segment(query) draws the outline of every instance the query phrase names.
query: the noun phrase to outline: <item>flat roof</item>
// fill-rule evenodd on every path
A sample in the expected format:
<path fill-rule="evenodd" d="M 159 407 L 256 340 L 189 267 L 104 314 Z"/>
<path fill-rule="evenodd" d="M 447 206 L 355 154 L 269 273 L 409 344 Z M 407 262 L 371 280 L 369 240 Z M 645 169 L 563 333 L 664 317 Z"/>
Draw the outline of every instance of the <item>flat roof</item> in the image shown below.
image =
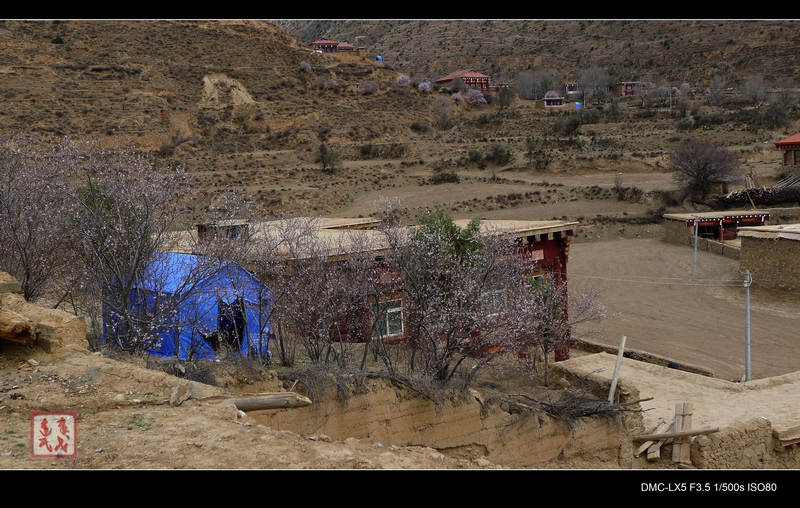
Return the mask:
<path fill-rule="evenodd" d="M 325 218 L 298 217 L 294 218 L 266 221 L 256 221 L 249 223 L 250 238 L 254 240 L 267 240 L 266 244 L 274 244 L 281 256 L 299 258 L 309 257 L 313 254 L 308 249 L 311 245 L 298 240 L 294 253 L 283 241 L 280 246 L 274 242 L 284 231 L 292 229 L 299 233 L 298 237 L 312 235 L 322 243 L 314 247 L 325 249 L 328 256 L 337 257 L 363 252 L 384 253 L 389 247 L 383 233 L 377 229 L 381 221 L 373 218 Z M 530 221 L 521 220 L 481 220 L 481 233 L 511 234 L 516 237 L 563 232 L 571 233 L 579 223 L 560 220 Z M 174 232 L 171 251 L 190 253 L 196 241 L 196 230 Z M 471 220 L 464 219 L 453 222 L 461 228 L 466 228 Z"/>
<path fill-rule="evenodd" d="M 574 230 L 580 223 L 560 220 L 538 221 L 512 220 L 481 220 L 481 233 L 490 233 L 495 232 L 503 234 L 512 234 L 516 236 L 526 236 L 534 234 L 542 234 Z M 464 230 L 471 221 L 466 219 L 454 220 L 454 223 Z"/>
<path fill-rule="evenodd" d="M 771 239 L 774 240 L 779 238 L 800 241 L 800 224 L 785 224 L 781 225 L 758 226 L 742 227 L 738 227 L 738 236 L 742 237 Z"/>
<path fill-rule="evenodd" d="M 684 221 L 692 221 L 696 218 L 701 219 L 719 219 L 742 218 L 760 217 L 765 216 L 768 218 L 771 214 L 767 211 L 722 211 L 720 212 L 716 211 L 714 212 L 704 212 L 680 214 L 665 214 L 664 218 L 669 220 Z"/>

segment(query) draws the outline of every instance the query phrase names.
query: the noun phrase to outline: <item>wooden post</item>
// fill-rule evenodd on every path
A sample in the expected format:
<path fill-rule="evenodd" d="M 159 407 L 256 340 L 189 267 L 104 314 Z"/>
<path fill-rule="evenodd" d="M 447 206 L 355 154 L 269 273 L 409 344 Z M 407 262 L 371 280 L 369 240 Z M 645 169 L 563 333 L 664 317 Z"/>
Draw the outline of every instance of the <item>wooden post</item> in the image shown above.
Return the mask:
<path fill-rule="evenodd" d="M 692 418 L 692 403 L 676 404 L 675 423 L 674 428 L 676 432 L 691 430 Z M 690 455 L 690 451 L 691 445 L 689 436 L 683 436 L 681 437 L 676 437 L 673 444 L 673 454 L 672 461 L 678 463 L 691 464 Z"/>
<path fill-rule="evenodd" d="M 621 363 L 623 357 L 624 349 L 626 341 L 626 336 L 622 336 L 621 342 L 617 358 L 609 392 L 608 398 L 608 402 L 613 403 L 614 399 L 615 392 L 618 380 Z"/>

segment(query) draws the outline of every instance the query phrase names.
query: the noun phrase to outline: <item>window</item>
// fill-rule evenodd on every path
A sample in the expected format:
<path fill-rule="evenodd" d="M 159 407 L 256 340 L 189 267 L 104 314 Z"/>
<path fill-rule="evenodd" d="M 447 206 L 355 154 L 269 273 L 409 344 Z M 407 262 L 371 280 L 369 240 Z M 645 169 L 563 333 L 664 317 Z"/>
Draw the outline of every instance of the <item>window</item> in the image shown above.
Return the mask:
<path fill-rule="evenodd" d="M 483 297 L 486 307 L 489 311 L 490 315 L 498 314 L 501 310 L 506 299 L 506 294 L 505 285 L 501 282 L 494 282 L 488 286 L 484 292 Z"/>
<path fill-rule="evenodd" d="M 373 306 L 373 311 L 376 315 L 376 320 L 372 335 L 373 338 L 382 338 L 403 335 L 404 331 L 403 306 L 401 299 L 378 302 L 377 306 Z"/>

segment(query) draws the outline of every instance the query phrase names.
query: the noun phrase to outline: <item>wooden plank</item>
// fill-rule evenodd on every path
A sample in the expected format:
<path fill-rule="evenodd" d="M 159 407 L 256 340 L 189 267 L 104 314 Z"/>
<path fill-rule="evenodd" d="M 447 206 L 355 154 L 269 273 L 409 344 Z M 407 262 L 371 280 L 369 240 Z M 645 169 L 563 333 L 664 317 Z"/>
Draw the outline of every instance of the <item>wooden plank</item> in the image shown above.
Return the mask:
<path fill-rule="evenodd" d="M 657 434 L 665 432 L 667 428 L 668 424 L 662 419 L 652 430 L 651 428 L 650 434 Z M 634 454 L 635 458 L 639 456 L 647 450 L 656 441 L 652 440 L 648 440 L 643 443 L 636 451 Z"/>
<path fill-rule="evenodd" d="M 690 456 L 690 437 L 692 433 L 679 436 L 675 436 L 675 441 L 673 445 L 672 461 L 676 463 L 691 463 Z M 691 431 L 691 421 L 692 407 L 691 403 L 676 403 L 675 422 L 675 432 Z"/>
<path fill-rule="evenodd" d="M 645 434 L 631 437 L 633 441 L 651 440 L 661 438 L 667 439 L 672 438 L 690 437 L 692 436 L 709 434 L 714 433 L 719 431 L 719 427 L 713 427 L 715 428 L 692 429 L 684 431 L 675 431 L 662 434 Z"/>
<path fill-rule="evenodd" d="M 680 454 L 680 458 L 679 462 L 682 464 L 691 464 L 690 454 L 691 446 L 691 436 L 681 437 Z M 692 429 L 692 414 L 693 408 L 691 403 L 684 403 L 683 428 L 688 431 Z"/>
<path fill-rule="evenodd" d="M 662 445 L 664 445 L 667 440 L 666 438 L 662 438 L 657 441 L 648 448 L 647 457 L 648 461 L 652 461 L 660 459 L 660 452 Z M 674 428 L 674 419 L 666 428 L 664 434 L 668 433 L 670 431 Z"/>

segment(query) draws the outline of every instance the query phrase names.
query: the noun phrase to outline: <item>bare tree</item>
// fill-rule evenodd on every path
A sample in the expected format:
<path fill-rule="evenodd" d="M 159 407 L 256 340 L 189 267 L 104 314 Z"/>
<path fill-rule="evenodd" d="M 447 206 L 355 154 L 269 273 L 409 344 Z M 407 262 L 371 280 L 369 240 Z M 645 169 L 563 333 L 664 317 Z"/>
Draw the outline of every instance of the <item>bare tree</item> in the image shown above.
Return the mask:
<path fill-rule="evenodd" d="M 454 115 L 452 101 L 445 97 L 437 97 L 434 103 L 433 112 L 437 126 L 442 130 L 448 130 L 454 126 Z"/>
<path fill-rule="evenodd" d="M 0 149 L 0 246 L 0 269 L 9 272 L 20 281 L 23 296 L 26 300 L 35 301 L 49 290 L 54 289 L 69 260 L 65 250 L 63 202 L 60 195 L 53 191 L 52 180 L 55 175 L 54 160 L 48 156 L 46 147 L 35 140 L 19 136 L 5 142 Z"/>
<path fill-rule="evenodd" d="M 517 75 L 517 80 L 516 87 L 520 98 L 526 99 L 530 99 L 534 98 L 534 78 L 532 73 L 527 71 L 522 71 Z"/>
<path fill-rule="evenodd" d="M 157 252 L 168 250 L 174 238 L 173 231 L 181 225 L 181 219 L 187 211 L 179 205 L 178 198 L 189 194 L 189 178 L 183 168 L 158 168 L 152 159 L 130 147 L 119 144 L 111 149 L 103 149 L 95 143 L 78 144 L 66 140 L 58 145 L 53 156 L 58 162 L 58 191 L 64 199 L 68 247 L 75 255 L 82 278 L 82 290 L 79 300 L 92 321 L 95 332 L 99 334 L 99 307 L 113 313 L 109 320 L 115 324 L 107 329 L 109 339 L 124 349 L 144 351 L 158 342 L 161 330 L 174 316 L 174 307 L 142 300 L 143 292 L 137 290 Z M 165 274 L 158 274 L 154 279 L 165 280 Z M 155 294 L 159 294 L 159 288 L 152 288 Z"/>
<path fill-rule="evenodd" d="M 735 154 L 729 150 L 709 142 L 699 141 L 693 141 L 671 151 L 669 155 L 669 169 L 674 172 L 675 179 L 680 188 L 690 194 L 695 200 L 702 201 L 710 192 L 712 184 L 716 182 L 727 183 L 738 181 L 740 177 L 740 166 Z"/>
<path fill-rule="evenodd" d="M 750 76 L 746 81 L 743 88 L 744 94 L 752 101 L 754 106 L 757 108 L 763 103 L 766 97 L 766 86 L 762 77 L 757 75 L 755 76 Z"/>
<path fill-rule="evenodd" d="M 725 87 L 725 83 L 723 77 L 719 75 L 715 74 L 712 78 L 709 84 L 708 94 L 711 96 L 712 101 L 715 106 L 719 106 L 721 102 L 722 97 L 722 93 Z"/>
<path fill-rule="evenodd" d="M 579 71 L 577 75 L 577 82 L 582 92 L 585 103 L 587 96 L 591 99 L 598 99 L 605 98 L 605 89 L 609 81 L 608 72 L 604 69 L 596 66 Z"/>
<path fill-rule="evenodd" d="M 790 77 L 782 77 L 776 82 L 776 86 L 779 90 L 780 103 L 785 109 L 789 109 L 796 104 L 796 95 L 795 91 L 796 87 L 794 80 Z"/>

